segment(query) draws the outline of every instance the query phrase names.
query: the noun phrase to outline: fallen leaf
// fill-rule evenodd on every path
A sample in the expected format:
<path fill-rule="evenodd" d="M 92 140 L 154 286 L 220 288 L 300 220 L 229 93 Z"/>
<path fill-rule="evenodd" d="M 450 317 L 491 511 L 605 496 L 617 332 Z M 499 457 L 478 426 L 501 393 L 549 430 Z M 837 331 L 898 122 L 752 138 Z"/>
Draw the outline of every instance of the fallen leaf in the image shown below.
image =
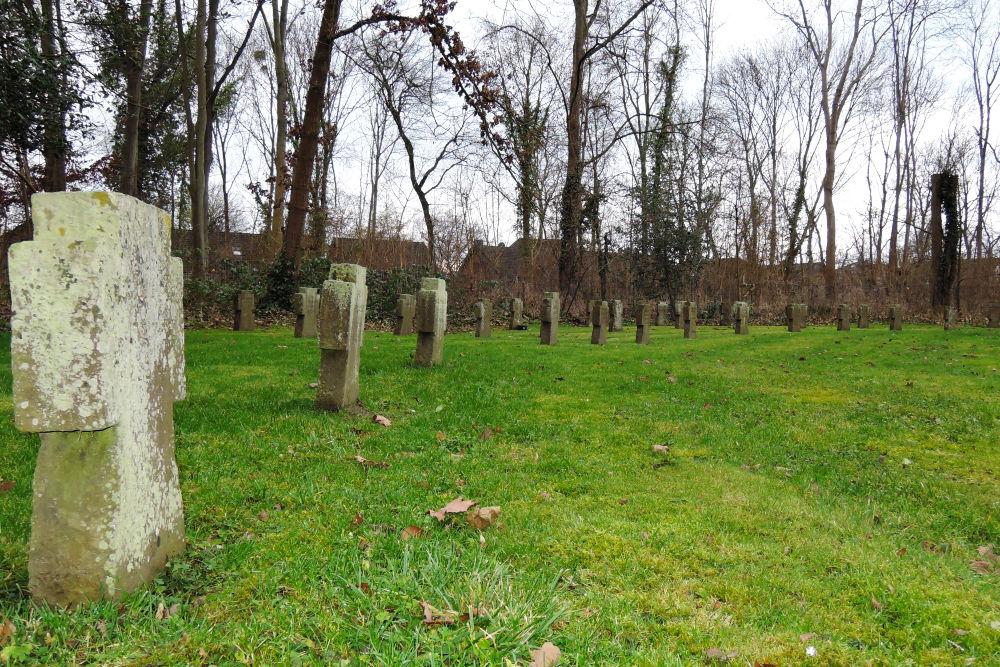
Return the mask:
<path fill-rule="evenodd" d="M 551 667 L 558 665 L 561 655 L 560 649 L 554 644 L 550 642 L 545 642 L 540 648 L 531 652 L 532 661 L 528 667 Z"/>
<path fill-rule="evenodd" d="M 995 564 L 1000 560 L 1000 556 L 994 553 L 994 544 L 988 544 L 983 546 L 978 547 L 978 553 L 981 558 Z"/>
<path fill-rule="evenodd" d="M 361 525 L 364 521 L 362 516 L 360 513 L 356 513 L 355 517 L 352 520 L 350 526 L 357 526 Z"/>
<path fill-rule="evenodd" d="M 0 621 L 0 647 L 11 641 L 16 632 L 16 627 L 5 617 L 0 617 L 3 621 Z"/>
<path fill-rule="evenodd" d="M 176 614 L 180 606 L 177 602 L 168 608 L 161 602 L 158 606 L 155 616 L 156 620 L 165 620 Z"/>
<path fill-rule="evenodd" d="M 812 640 L 815 636 L 815 633 L 810 632 L 806 633 L 800 634 L 799 638 L 802 643 Z"/>
<path fill-rule="evenodd" d="M 627 498 L 623 498 L 619 500 L 619 504 L 621 505 L 625 505 L 628 504 L 629 500 Z"/>
<path fill-rule="evenodd" d="M 880 611 L 883 609 L 884 605 L 880 602 L 874 597 L 873 598 L 872 596 L 871 601 L 873 607 L 876 611 Z"/>
<path fill-rule="evenodd" d="M 970 564 L 971 569 L 975 572 L 981 574 L 989 574 L 992 570 L 991 563 L 981 560 L 973 560 Z"/>
<path fill-rule="evenodd" d="M 500 514 L 502 509 L 498 506 L 491 506 L 487 507 L 482 507 L 469 511 L 466 515 L 467 522 L 474 528 L 480 531 L 484 530 L 491 525 Z"/>
<path fill-rule="evenodd" d="M 444 441 L 446 437 L 444 433 L 441 431 L 437 431 L 437 432 L 436 436 L 438 441 Z"/>
<path fill-rule="evenodd" d="M 673 376 L 668 376 L 668 381 L 671 383 L 675 383 L 677 382 L 677 378 Z"/>
<path fill-rule="evenodd" d="M 904 556 L 907 552 L 907 549 L 904 547 L 896 551 L 896 556 L 900 557 Z"/>
<path fill-rule="evenodd" d="M 203 648 L 199 648 L 198 653 L 199 657 L 203 659 L 207 659 L 208 658 L 208 654 L 206 650 Z"/>
<path fill-rule="evenodd" d="M 670 450 L 669 445 L 665 444 L 661 444 L 657 445 L 653 445 L 652 448 L 654 452 L 669 452 Z"/>
<path fill-rule="evenodd" d="M 704 651 L 704 653 L 707 658 L 723 661 L 727 661 L 738 656 L 738 651 L 733 651 L 728 653 L 716 647 L 712 647 Z"/>
<path fill-rule="evenodd" d="M 429 510 L 427 513 L 436 518 L 440 521 L 444 521 L 447 514 L 455 514 L 464 513 L 477 504 L 478 501 L 464 500 L 460 497 L 451 501 L 442 508 L 438 510 Z"/>
<path fill-rule="evenodd" d="M 385 417 L 379 414 L 375 414 L 372 419 L 373 423 L 377 423 L 382 425 L 386 427 L 391 426 L 391 421 Z"/>
<path fill-rule="evenodd" d="M 479 437 L 479 438 L 483 440 L 488 440 L 492 438 L 493 432 L 490 427 L 486 427 L 482 432 Z"/>
<path fill-rule="evenodd" d="M 266 520 L 269 516 L 267 512 L 263 510 L 262 510 L 259 515 L 260 520 Z"/>
<path fill-rule="evenodd" d="M 318 382 L 308 383 L 308 387 L 313 389 L 318 388 L 319 384 Z"/>
<path fill-rule="evenodd" d="M 359 587 L 363 592 L 370 596 L 373 596 L 373 593 L 368 583 L 364 582 L 362 582 Z"/>
<path fill-rule="evenodd" d="M 439 612 L 426 602 L 420 601 L 424 616 L 424 624 L 437 626 L 435 625 L 451 624 L 455 623 L 455 617 L 446 612 Z"/>
<path fill-rule="evenodd" d="M 970 630 L 958 629 L 953 629 L 952 632 L 953 635 L 962 636 L 970 634 Z"/>
<path fill-rule="evenodd" d="M 644 359 L 642 363 L 645 365 L 651 365 L 652 363 L 653 362 L 649 359 Z"/>
<path fill-rule="evenodd" d="M 286 345 L 277 345 L 277 348 L 280 349 L 286 349 L 289 347 Z"/>
<path fill-rule="evenodd" d="M 387 468 L 391 466 L 388 462 L 382 461 L 377 461 L 369 460 L 359 455 L 358 455 L 353 458 L 362 466 L 371 467 Z"/>
<path fill-rule="evenodd" d="M 401 532 L 401 537 L 404 542 L 411 539 L 418 539 L 424 536 L 425 531 L 420 526 L 411 525 L 404 528 Z"/>
<path fill-rule="evenodd" d="M 99 633 L 102 637 L 107 638 L 107 629 L 105 620 L 101 619 L 98 623 L 96 627 Z"/>

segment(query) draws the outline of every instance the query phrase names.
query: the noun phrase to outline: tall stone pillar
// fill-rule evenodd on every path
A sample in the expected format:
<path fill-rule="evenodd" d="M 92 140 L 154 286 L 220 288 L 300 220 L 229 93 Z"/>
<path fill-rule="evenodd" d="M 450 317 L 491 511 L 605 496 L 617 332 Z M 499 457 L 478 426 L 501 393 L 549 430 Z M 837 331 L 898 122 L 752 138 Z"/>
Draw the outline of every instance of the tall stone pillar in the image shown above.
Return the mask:
<path fill-rule="evenodd" d="M 255 305 L 255 297 L 252 291 L 248 290 L 242 290 L 234 296 L 234 331 L 252 331 L 255 327 L 254 315 Z"/>
<path fill-rule="evenodd" d="M 473 305 L 474 314 L 476 322 L 475 327 L 475 338 L 491 338 L 491 332 L 492 306 L 492 301 L 488 299 L 482 299 Z"/>
<path fill-rule="evenodd" d="M 609 319 L 609 307 L 607 301 L 592 300 L 590 304 L 592 328 L 592 334 L 591 343 L 598 345 L 606 345 Z"/>
<path fill-rule="evenodd" d="M 693 302 L 683 302 L 683 309 L 682 313 L 683 319 L 684 338 L 689 339 L 694 339 L 697 335 L 696 325 L 697 321 L 697 305 Z"/>
<path fill-rule="evenodd" d="M 558 341 L 558 328 L 560 312 L 560 297 L 558 292 L 545 292 L 542 305 L 541 322 L 540 341 L 542 345 L 556 345 Z"/>
<path fill-rule="evenodd" d="M 615 332 L 623 331 L 623 306 L 622 301 L 617 299 L 611 301 L 609 304 L 609 327 L 610 331 Z"/>
<path fill-rule="evenodd" d="M 643 304 L 639 304 L 636 308 L 635 316 L 637 325 L 636 334 L 636 344 L 648 344 L 650 339 L 650 335 L 649 331 L 651 323 L 652 306 L 647 303 Z"/>
<path fill-rule="evenodd" d="M 523 304 L 522 300 L 518 298 L 511 299 L 510 310 L 509 330 L 516 330 L 522 328 L 522 320 Z"/>

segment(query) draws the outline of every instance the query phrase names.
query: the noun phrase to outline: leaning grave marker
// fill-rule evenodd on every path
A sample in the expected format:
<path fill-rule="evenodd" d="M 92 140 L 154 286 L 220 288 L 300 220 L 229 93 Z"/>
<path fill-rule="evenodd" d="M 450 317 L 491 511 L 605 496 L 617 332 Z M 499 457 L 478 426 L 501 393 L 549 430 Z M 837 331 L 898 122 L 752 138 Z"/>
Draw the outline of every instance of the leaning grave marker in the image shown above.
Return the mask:
<path fill-rule="evenodd" d="M 336 411 L 355 406 L 359 397 L 359 381 L 360 353 L 363 342 L 367 297 L 366 268 L 355 264 L 333 264 L 330 268 L 329 277 L 323 284 L 318 326 L 319 330 L 318 342 L 321 352 L 318 387 L 315 406 L 319 409 Z"/>
<path fill-rule="evenodd" d="M 18 430 L 40 433 L 41 443 L 34 476 L 32 526 L 28 552 L 29 588 L 34 601 L 66 606 L 100 598 L 116 599 L 152 580 L 170 558 L 185 548 L 183 509 L 174 452 L 173 403 L 185 397 L 182 294 L 183 270 L 180 258 L 170 257 L 170 220 L 166 213 L 128 196 L 107 192 L 33 194 L 34 240 L 12 245 L 9 251 L 14 419 Z"/>

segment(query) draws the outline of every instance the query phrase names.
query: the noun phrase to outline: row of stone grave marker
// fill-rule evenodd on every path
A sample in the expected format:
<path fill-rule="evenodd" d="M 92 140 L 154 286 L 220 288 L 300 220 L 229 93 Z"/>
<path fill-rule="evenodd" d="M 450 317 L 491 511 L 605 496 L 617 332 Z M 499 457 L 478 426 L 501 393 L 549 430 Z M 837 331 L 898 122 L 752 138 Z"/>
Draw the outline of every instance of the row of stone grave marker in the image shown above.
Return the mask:
<path fill-rule="evenodd" d="M 18 430 L 40 434 L 41 442 L 33 483 L 32 525 L 28 551 L 29 589 L 35 601 L 59 605 L 73 605 L 86 600 L 115 599 L 151 580 L 185 545 L 183 510 L 174 451 L 173 403 L 186 398 L 181 259 L 170 256 L 170 218 L 162 211 L 122 194 L 102 192 L 38 193 L 32 196 L 33 240 L 12 245 L 9 250 L 14 421 Z M 327 410 L 352 409 L 358 402 L 360 357 L 367 303 L 366 268 L 352 264 L 334 264 L 320 291 L 305 288 L 296 295 L 296 336 L 317 337 L 320 354 L 316 407 Z M 418 332 L 414 366 L 434 366 L 442 363 L 448 296 L 443 279 L 425 277 L 417 294 L 399 298 L 397 332 L 412 326 Z M 621 327 L 621 302 L 591 302 L 592 343 L 605 345 L 609 326 Z M 557 345 L 560 301 L 558 292 L 545 292 L 541 315 L 540 344 Z M 243 291 L 234 297 L 235 329 L 253 328 L 253 294 Z M 693 302 L 678 302 L 675 309 L 686 339 L 696 337 L 697 308 Z M 636 309 L 636 343 L 648 343 L 652 306 L 643 303 Z M 476 304 L 477 335 L 488 338 L 493 304 L 484 299 Z M 742 301 L 732 307 L 737 334 L 748 332 L 749 305 Z M 805 304 L 788 306 L 789 331 L 805 326 Z M 895 331 L 902 327 L 902 306 L 891 308 L 891 326 Z M 513 306 L 510 327 L 521 328 L 521 303 Z M 850 326 L 850 308 L 838 309 L 838 326 Z M 1000 306 L 992 313 L 991 326 L 1000 327 Z M 657 324 L 664 324 L 663 303 L 657 305 Z M 866 327 L 869 313 L 865 307 L 859 315 Z"/>

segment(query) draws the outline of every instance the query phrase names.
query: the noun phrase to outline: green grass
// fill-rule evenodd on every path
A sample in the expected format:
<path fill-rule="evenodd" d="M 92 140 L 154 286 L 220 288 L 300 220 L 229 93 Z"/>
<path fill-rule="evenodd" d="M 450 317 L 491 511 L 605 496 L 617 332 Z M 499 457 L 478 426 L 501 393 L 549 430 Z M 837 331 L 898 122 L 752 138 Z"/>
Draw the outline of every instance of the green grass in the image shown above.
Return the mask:
<path fill-rule="evenodd" d="M 362 359 L 362 402 L 393 421 L 387 428 L 363 418 L 312 410 L 319 350 L 282 327 L 248 334 L 198 330 L 187 334 L 188 399 L 176 405 L 177 454 L 190 546 L 152 586 L 117 603 L 90 604 L 72 612 L 35 607 L 27 600 L 27 545 L 36 439 L 13 429 L 7 340 L 0 361 L 0 478 L 17 484 L 0 498 L 0 611 L 17 627 L 5 653 L 10 663 L 459 665 L 528 663 L 530 649 L 550 640 L 563 650 L 562 664 L 668 665 L 706 662 L 706 648 L 738 653 L 733 664 L 800 664 L 813 645 L 817 664 L 996 664 L 1000 659 L 1000 574 L 978 574 L 969 566 L 981 545 L 1000 544 L 1000 337 L 995 330 L 915 327 L 894 333 L 879 326 L 843 333 L 815 326 L 800 334 L 756 326 L 748 337 L 705 327 L 689 342 L 675 329 L 655 328 L 650 346 L 634 345 L 634 329 L 610 335 L 606 349 L 589 345 L 589 330 L 562 327 L 558 348 L 538 346 L 537 332 L 496 331 L 489 341 L 463 333 L 447 336 L 444 368 L 413 369 L 414 338 L 367 332 Z M 461 521 L 445 526 L 426 514 L 459 495 L 503 508 L 499 521 L 480 534 Z M 424 625 L 421 601 L 457 617 L 472 606 L 482 613 L 451 624 Z M 427 530 L 423 539 L 402 541 L 400 531 L 411 524 Z M 361 467 L 355 455 L 392 464 L 389 468 Z M 166 620 L 155 619 L 159 604 L 178 610 Z M 651 446 L 665 442 L 671 453 L 654 453 Z"/>

